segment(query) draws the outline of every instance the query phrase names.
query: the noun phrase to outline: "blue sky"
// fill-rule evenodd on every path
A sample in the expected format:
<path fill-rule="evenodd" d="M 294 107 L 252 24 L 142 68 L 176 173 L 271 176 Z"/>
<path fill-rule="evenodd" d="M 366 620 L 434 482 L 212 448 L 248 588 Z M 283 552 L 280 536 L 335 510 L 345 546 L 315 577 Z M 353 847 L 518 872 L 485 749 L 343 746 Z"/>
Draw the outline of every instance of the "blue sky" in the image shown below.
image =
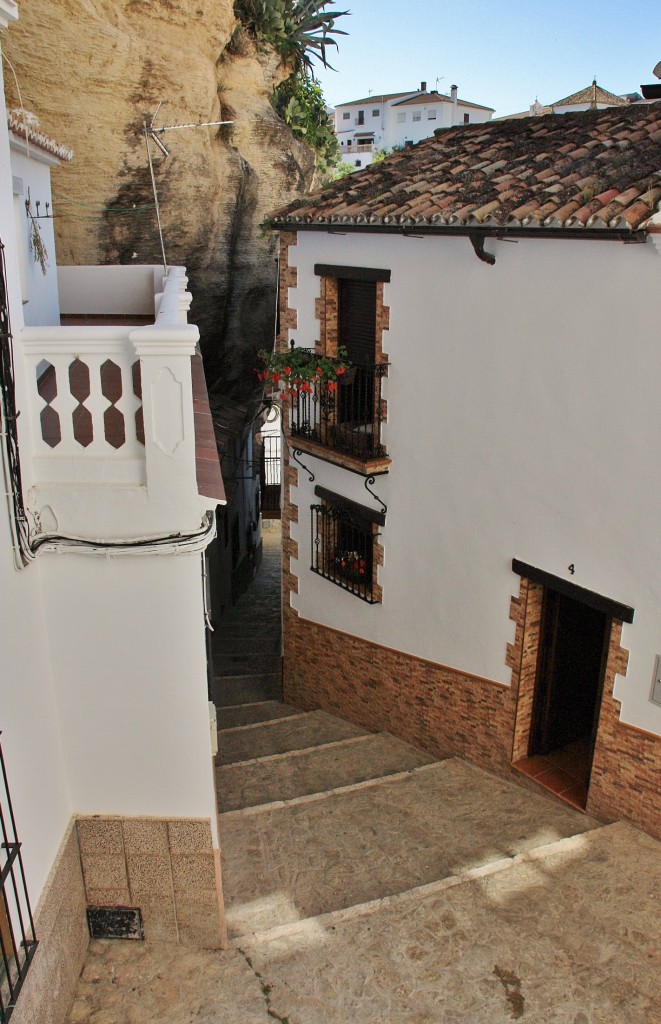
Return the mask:
<path fill-rule="evenodd" d="M 348 0 L 336 0 L 336 10 L 350 9 L 351 15 L 336 23 L 350 34 L 339 39 L 340 52 L 331 52 L 330 59 L 337 72 L 316 68 L 327 102 L 332 105 L 372 94 L 413 90 L 425 79 L 429 88 L 448 93 L 452 83 L 459 85 L 459 97 L 497 108 L 495 116 L 526 110 L 537 96 L 542 103 L 552 102 L 589 84 L 595 75 L 599 84 L 616 93 L 638 91 L 641 83 L 653 82 L 652 69 L 661 58 L 661 0 L 550 0 Z"/>

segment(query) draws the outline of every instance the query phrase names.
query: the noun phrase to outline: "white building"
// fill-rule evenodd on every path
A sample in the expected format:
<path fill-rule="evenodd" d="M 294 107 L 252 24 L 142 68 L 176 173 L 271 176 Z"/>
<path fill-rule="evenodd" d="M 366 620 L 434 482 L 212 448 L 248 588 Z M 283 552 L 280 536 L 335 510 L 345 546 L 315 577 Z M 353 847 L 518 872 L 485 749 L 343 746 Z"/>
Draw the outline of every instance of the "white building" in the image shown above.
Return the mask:
<path fill-rule="evenodd" d="M 0 782 L 3 834 L 0 861 L 5 899 L 0 912 L 0 1021 L 59 1024 L 65 1019 L 89 938 L 85 908 L 133 908 L 132 927 L 142 927 L 145 939 L 221 945 L 223 939 L 218 874 L 218 837 L 207 692 L 203 556 L 215 532 L 214 509 L 224 501 L 194 326 L 186 324 L 190 300 L 183 267 L 57 267 L 51 221 L 49 166 L 72 155 L 20 113 L 0 127 L 1 308 L 3 461 L 7 499 L 0 514 L 0 725 L 8 788 Z M 5 30 L 19 16 L 14 0 L 0 0 L 0 29 Z"/>
<path fill-rule="evenodd" d="M 531 105 L 528 111 L 504 116 L 496 120 L 501 120 L 549 114 L 561 114 L 588 110 L 603 109 L 615 106 L 626 106 L 636 103 L 645 102 L 640 94 L 636 92 L 622 95 L 615 94 L 603 88 L 594 79 L 590 85 L 558 100 L 548 105 L 543 105 L 536 99 Z"/>
<path fill-rule="evenodd" d="M 459 99 L 457 86 L 453 85 L 449 96 L 434 90 L 428 92 L 426 82 L 422 81 L 418 91 L 374 95 L 337 106 L 335 110 L 335 130 L 343 160 L 357 168 L 369 165 L 376 150 L 388 150 L 413 144 L 432 135 L 437 129 L 472 123 L 482 123 L 491 119 L 493 109 L 482 105 Z"/>
<path fill-rule="evenodd" d="M 329 355 L 344 344 L 357 368 L 353 382 L 288 400 L 290 441 L 284 505 L 284 696 L 297 707 L 329 709 L 367 728 L 385 729 L 440 756 L 461 756 L 508 777 L 529 776 L 590 814 L 630 821 L 661 835 L 661 570 L 658 384 L 661 374 L 658 328 L 661 211 L 661 105 L 653 104 L 448 130 L 358 175 L 349 194 L 341 181 L 272 215 L 281 236 L 282 346 L 294 342 Z"/>

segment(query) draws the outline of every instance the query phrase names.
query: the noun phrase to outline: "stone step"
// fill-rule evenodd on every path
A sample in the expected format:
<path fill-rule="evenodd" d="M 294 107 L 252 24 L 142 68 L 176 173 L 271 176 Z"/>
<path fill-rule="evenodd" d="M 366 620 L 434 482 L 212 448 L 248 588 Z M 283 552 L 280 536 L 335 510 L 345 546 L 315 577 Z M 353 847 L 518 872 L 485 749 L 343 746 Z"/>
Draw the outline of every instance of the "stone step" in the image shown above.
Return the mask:
<path fill-rule="evenodd" d="M 225 631 L 212 639 L 212 651 L 222 654 L 226 650 L 230 652 L 235 649 L 240 652 L 246 649 L 251 650 L 262 650 L 269 653 L 278 653 L 281 648 L 281 631 L 279 625 L 270 629 L 248 627 L 244 625 L 237 625 L 229 624 Z"/>
<path fill-rule="evenodd" d="M 218 657 L 214 655 L 213 663 L 215 675 L 224 677 L 250 675 L 272 674 L 281 671 L 282 661 L 280 655 L 251 651 L 253 652 L 239 653 L 229 655 L 223 654 Z"/>
<path fill-rule="evenodd" d="M 277 801 L 286 801 L 399 773 L 434 762 L 435 758 L 385 733 L 361 736 L 349 743 L 343 742 L 287 753 L 276 760 L 262 759 L 225 765 L 217 770 L 217 786 L 221 812 L 255 807 Z"/>
<path fill-rule="evenodd" d="M 271 1001 L 282 1019 L 340 1024 L 423 1022 L 430 1024 L 509 1024 L 513 1019 L 530 1024 L 598 1024 L 654 1024 L 659 1021 L 658 889 L 661 883 L 659 843 L 630 826 L 618 823 L 539 847 L 530 852 L 372 904 L 342 910 L 241 938 L 240 945 L 258 976 L 269 979 Z"/>
<path fill-rule="evenodd" d="M 337 740 L 366 735 L 366 731 L 322 711 L 301 713 L 276 721 L 245 727 L 241 729 L 219 730 L 219 752 L 217 756 L 217 764 L 228 764 L 315 746 Z"/>
<path fill-rule="evenodd" d="M 281 640 L 279 632 L 271 636 L 260 631 L 259 633 L 245 636 L 238 636 L 234 634 L 212 642 L 214 657 L 230 656 L 235 654 L 260 653 L 272 656 L 281 653 Z"/>
<path fill-rule="evenodd" d="M 274 700 L 279 701 L 282 696 L 282 679 L 279 673 L 268 676 L 250 677 L 218 677 L 213 680 L 211 687 L 211 698 L 219 710 L 223 708 L 248 703 Z"/>
<path fill-rule="evenodd" d="M 298 714 L 300 710 L 276 700 L 253 702 L 222 708 L 218 716 L 218 726 L 220 730 L 283 718 Z"/>
<path fill-rule="evenodd" d="M 406 776 L 322 798 L 244 814 L 223 815 L 223 876 L 228 929 L 234 938 L 406 892 L 598 827 L 598 822 L 564 805 L 550 801 L 455 758 L 414 770 Z"/>

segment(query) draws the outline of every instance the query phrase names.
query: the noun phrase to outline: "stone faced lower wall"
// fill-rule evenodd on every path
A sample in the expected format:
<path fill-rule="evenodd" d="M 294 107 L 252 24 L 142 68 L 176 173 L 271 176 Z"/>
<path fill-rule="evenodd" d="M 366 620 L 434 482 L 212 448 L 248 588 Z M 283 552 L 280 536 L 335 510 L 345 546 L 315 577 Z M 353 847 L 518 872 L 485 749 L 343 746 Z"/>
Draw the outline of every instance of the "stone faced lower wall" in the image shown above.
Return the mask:
<path fill-rule="evenodd" d="M 142 914 L 145 940 L 218 948 L 224 945 L 217 852 L 213 849 L 210 822 L 204 819 L 125 818 L 94 816 L 77 819 L 77 828 L 87 904 L 98 906 L 119 906 L 140 907 Z"/>
<path fill-rule="evenodd" d="M 63 1024 L 69 1010 L 88 946 L 89 938 L 86 917 L 86 899 L 75 825 L 73 820 L 68 828 L 34 913 L 35 929 L 39 944 L 11 1018 L 12 1024 Z"/>
<path fill-rule="evenodd" d="M 508 769 L 511 758 L 513 710 L 510 688 L 405 654 L 323 626 L 299 616 L 284 599 L 284 700 L 305 709 L 320 707 L 371 730 L 385 730 L 438 756 L 462 756 L 490 770 L 502 773 Z"/>
<path fill-rule="evenodd" d="M 622 627 L 621 622 L 613 622 L 610 639 L 608 660 L 589 791 L 587 809 L 590 814 L 609 819 L 623 818 L 637 825 L 656 837 L 661 838 L 661 737 L 643 731 L 620 721 L 620 705 L 613 695 L 616 674 L 626 675 L 628 652 L 620 646 Z"/>

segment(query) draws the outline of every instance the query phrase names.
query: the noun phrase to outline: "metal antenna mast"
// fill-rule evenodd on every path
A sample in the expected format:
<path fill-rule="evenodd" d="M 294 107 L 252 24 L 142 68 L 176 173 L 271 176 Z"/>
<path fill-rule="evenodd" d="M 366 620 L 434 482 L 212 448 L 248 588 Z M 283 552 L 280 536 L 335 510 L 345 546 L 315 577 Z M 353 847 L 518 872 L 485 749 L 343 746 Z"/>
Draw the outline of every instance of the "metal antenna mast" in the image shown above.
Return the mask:
<path fill-rule="evenodd" d="M 156 145 L 165 159 L 169 156 L 169 151 L 158 136 L 168 131 L 197 128 L 219 126 L 233 124 L 233 121 L 198 122 L 158 127 L 154 125 L 164 101 L 160 101 L 149 124 L 143 122 L 142 132 L 144 136 L 154 199 L 157 221 L 161 252 L 164 271 L 167 271 L 167 263 L 160 214 L 160 209 L 151 151 L 150 146 L 150 141 Z"/>

